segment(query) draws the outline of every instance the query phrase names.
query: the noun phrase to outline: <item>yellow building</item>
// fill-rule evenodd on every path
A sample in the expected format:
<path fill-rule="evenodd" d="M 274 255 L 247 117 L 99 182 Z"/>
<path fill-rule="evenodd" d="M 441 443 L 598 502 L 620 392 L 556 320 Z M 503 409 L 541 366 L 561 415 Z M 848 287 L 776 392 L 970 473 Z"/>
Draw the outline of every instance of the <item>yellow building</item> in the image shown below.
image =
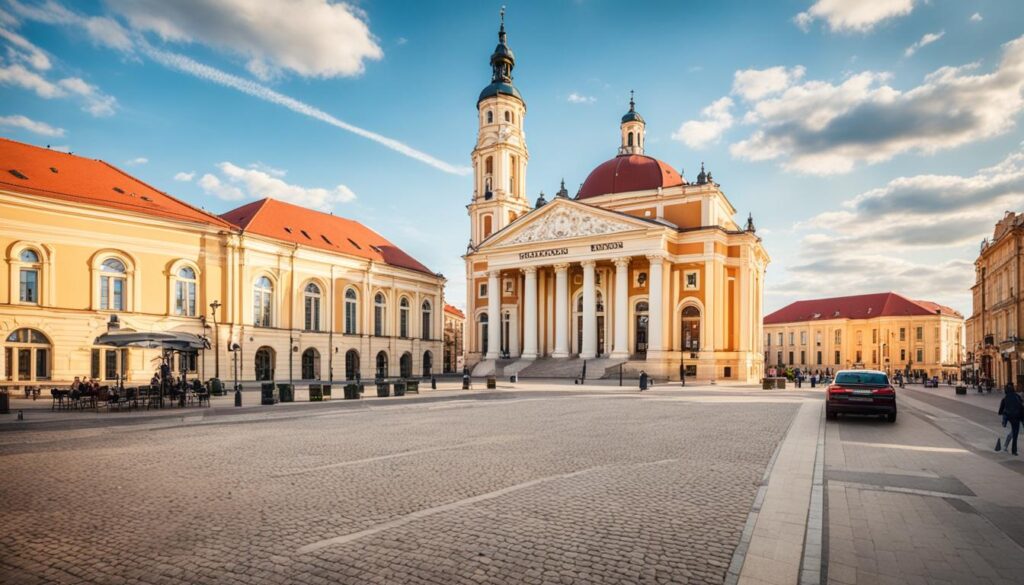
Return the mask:
<path fill-rule="evenodd" d="M 894 292 L 798 301 L 764 317 L 764 360 L 769 366 L 784 367 L 790 366 L 812 371 L 829 369 L 864 368 L 881 370 L 893 374 L 898 371 L 923 373 L 929 376 L 957 375 L 963 358 L 963 316 L 955 310 L 932 302 L 910 300 Z"/>
<path fill-rule="evenodd" d="M 1024 355 L 1024 342 L 1018 335 L 1024 311 L 1019 292 L 1024 278 L 1021 273 L 1022 251 L 1024 244 L 1024 215 L 1007 212 L 996 225 L 991 239 L 986 239 L 975 262 L 976 280 L 972 288 L 972 314 L 966 321 L 968 362 L 979 377 L 992 379 L 999 387 L 1012 380 L 1018 388 L 1024 381 L 1022 362 Z"/>
<path fill-rule="evenodd" d="M 686 180 L 668 164 L 645 154 L 645 122 L 631 98 L 628 112 L 621 119 L 618 155 L 596 167 L 573 199 L 563 187 L 550 202 L 542 196 L 531 206 L 526 195 L 526 169 L 529 156 L 524 131 L 526 104 L 511 79 L 515 61 L 502 24 L 498 45 L 491 57 L 492 81 L 481 93 L 477 102 L 479 133 L 472 156 L 475 184 L 470 205 L 470 244 L 465 256 L 467 287 L 467 360 L 477 374 L 518 372 L 523 376 L 579 375 L 583 360 L 589 360 L 588 377 L 597 377 L 623 363 L 628 370 L 678 379 L 681 365 L 693 376 L 706 379 L 757 380 L 763 373 L 761 321 L 763 278 L 769 259 L 750 221 L 743 228 L 734 221 L 736 211 L 709 173 L 702 168 L 695 183 Z"/>
<path fill-rule="evenodd" d="M 419 375 L 431 372 L 442 350 L 443 279 L 373 231 L 356 222 L 269 199 L 254 202 L 218 217 L 171 197 L 105 163 L 0 138 L 0 160 L 5 161 L 0 184 L 0 246 L 8 267 L 0 273 L 0 338 L 5 356 L 0 366 L 0 380 L 17 383 L 65 383 L 80 375 L 112 381 L 119 373 L 134 381 L 148 381 L 158 362 L 157 350 L 96 348 L 92 340 L 105 331 L 110 315 L 118 314 L 122 327 L 142 331 L 184 331 L 208 337 L 214 350 L 205 352 L 197 363 L 175 364 L 199 375 L 230 380 L 237 359 L 241 380 L 334 380 L 375 375 Z"/>
<path fill-rule="evenodd" d="M 446 304 L 444 308 L 444 373 L 458 373 L 463 371 L 464 362 L 465 314 L 456 307 Z"/>

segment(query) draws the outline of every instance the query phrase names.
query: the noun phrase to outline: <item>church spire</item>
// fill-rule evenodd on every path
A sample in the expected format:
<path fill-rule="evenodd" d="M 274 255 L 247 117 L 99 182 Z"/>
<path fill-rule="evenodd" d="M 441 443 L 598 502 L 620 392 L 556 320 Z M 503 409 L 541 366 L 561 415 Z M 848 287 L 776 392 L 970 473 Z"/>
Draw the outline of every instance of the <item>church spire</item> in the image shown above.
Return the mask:
<path fill-rule="evenodd" d="M 515 66 L 515 59 L 514 54 L 507 42 L 507 34 L 504 27 L 504 20 L 505 10 L 503 5 L 500 14 L 500 24 L 498 34 L 498 43 L 490 57 L 490 63 L 492 70 L 491 84 L 481 92 L 478 103 L 486 98 L 501 94 L 513 96 L 523 101 L 521 96 L 513 84 L 512 72 Z"/>
<path fill-rule="evenodd" d="M 635 104 L 634 93 L 632 89 L 630 92 L 629 111 L 622 117 L 620 126 L 621 134 L 621 143 L 618 152 L 619 155 L 628 155 L 633 154 L 644 155 L 643 145 L 645 138 L 645 123 L 643 117 L 636 111 Z"/>

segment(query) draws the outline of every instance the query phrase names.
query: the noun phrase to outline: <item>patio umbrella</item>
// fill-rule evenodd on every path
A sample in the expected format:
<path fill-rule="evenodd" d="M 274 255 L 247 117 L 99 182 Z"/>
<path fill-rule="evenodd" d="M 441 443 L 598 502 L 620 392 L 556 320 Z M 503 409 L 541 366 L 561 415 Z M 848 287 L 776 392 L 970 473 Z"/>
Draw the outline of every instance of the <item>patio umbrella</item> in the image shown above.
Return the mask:
<path fill-rule="evenodd" d="M 160 348 L 178 351 L 195 351 L 210 348 L 208 340 L 194 334 L 183 332 L 139 332 L 127 330 L 119 330 L 105 333 L 95 339 L 94 344 L 118 347 Z"/>

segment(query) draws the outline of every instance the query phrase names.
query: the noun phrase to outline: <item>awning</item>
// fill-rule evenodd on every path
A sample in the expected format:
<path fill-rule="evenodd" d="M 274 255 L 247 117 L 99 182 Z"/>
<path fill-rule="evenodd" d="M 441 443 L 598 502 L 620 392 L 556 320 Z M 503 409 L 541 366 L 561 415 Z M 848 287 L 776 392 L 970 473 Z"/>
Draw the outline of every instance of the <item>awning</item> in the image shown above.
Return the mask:
<path fill-rule="evenodd" d="M 208 340 L 194 334 L 183 332 L 139 332 L 127 330 L 120 330 L 102 334 L 95 339 L 94 344 L 107 346 L 122 347 L 159 348 L 178 351 L 191 352 L 210 348 Z"/>

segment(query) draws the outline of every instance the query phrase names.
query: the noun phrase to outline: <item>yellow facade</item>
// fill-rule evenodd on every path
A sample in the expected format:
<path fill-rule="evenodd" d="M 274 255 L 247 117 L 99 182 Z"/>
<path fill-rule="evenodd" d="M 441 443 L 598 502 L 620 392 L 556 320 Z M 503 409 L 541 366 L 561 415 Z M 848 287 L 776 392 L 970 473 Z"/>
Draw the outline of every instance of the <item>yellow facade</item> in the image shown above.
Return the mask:
<path fill-rule="evenodd" d="M 929 315 L 880 317 L 863 319 L 824 319 L 778 324 L 765 324 L 764 329 L 764 360 L 770 366 L 790 366 L 812 371 L 830 369 L 864 368 L 881 370 L 893 374 L 898 371 L 923 372 L 929 376 L 958 375 L 963 356 L 963 317 L 956 315 L 933 314 Z"/>
<path fill-rule="evenodd" d="M 144 331 L 181 331 L 208 336 L 213 347 L 192 364 L 183 364 L 194 374 L 231 380 L 236 362 L 240 380 L 343 380 L 356 374 L 369 379 L 381 368 L 390 376 L 427 374 L 441 369 L 444 277 L 342 254 L 333 253 L 206 223 L 174 220 L 104 206 L 60 200 L 5 188 L 0 188 L 0 244 L 8 269 L 0 272 L 0 337 L 5 358 L 0 363 L 0 381 L 25 384 L 67 383 L 77 375 L 112 380 L 122 371 L 129 382 L 147 382 L 158 365 L 159 351 L 133 348 L 123 352 L 92 345 L 95 338 L 106 331 L 110 315 L 117 314 L 123 328 Z M 265 326 L 255 326 L 256 285 L 268 278 L 270 319 Z M 346 325 L 346 293 L 354 294 L 355 324 Z M 39 289 L 22 301 L 23 278 L 33 278 Z M 384 300 L 377 335 L 375 297 L 379 292 Z M 176 302 L 178 290 L 194 291 L 194 301 Z M 124 266 L 124 272 L 110 272 L 109 266 Z"/>

